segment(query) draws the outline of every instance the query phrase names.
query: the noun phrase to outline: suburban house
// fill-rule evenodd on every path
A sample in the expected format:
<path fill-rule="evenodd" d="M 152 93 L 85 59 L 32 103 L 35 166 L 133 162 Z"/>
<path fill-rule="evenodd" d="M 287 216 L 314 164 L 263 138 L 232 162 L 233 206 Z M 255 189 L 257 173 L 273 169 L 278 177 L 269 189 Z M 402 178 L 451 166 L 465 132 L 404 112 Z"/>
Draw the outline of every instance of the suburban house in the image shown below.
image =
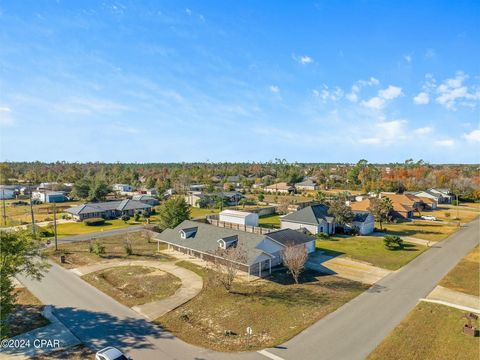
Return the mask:
<path fill-rule="evenodd" d="M 141 194 L 137 194 L 139 195 L 134 195 L 132 198 L 132 200 L 140 201 L 140 202 L 151 205 L 151 206 L 155 206 L 160 204 L 159 200 L 149 195 Z"/>
<path fill-rule="evenodd" d="M 395 201 L 391 200 L 393 208 L 390 214 L 390 216 L 398 218 L 407 219 L 412 218 L 414 213 L 415 209 L 409 205 L 405 204 Z M 369 211 L 371 201 L 370 197 L 361 201 L 351 203 L 350 206 L 353 211 Z"/>
<path fill-rule="evenodd" d="M 279 230 L 262 235 L 215 226 L 208 224 L 186 220 L 173 229 L 167 229 L 154 237 L 159 242 L 167 244 L 169 249 L 173 250 L 211 262 L 218 261 L 229 261 L 221 257 L 218 250 L 239 246 L 246 252 L 246 261 L 236 264 L 238 269 L 250 275 L 260 276 L 267 275 L 271 272 L 271 268 L 282 263 L 282 251 L 287 246 L 305 246 L 308 252 L 313 252 L 315 248 L 315 239 L 300 232 L 289 229 Z"/>
<path fill-rule="evenodd" d="M 309 190 L 313 191 L 318 189 L 319 188 L 316 182 L 311 179 L 308 179 L 306 180 L 295 184 L 295 188 L 298 190 Z"/>
<path fill-rule="evenodd" d="M 406 205 L 412 208 L 416 211 L 418 211 L 422 210 L 424 206 L 422 200 L 418 197 L 412 194 L 403 194 L 389 193 L 383 192 L 380 194 L 380 198 L 385 198 L 383 197 L 389 198 L 392 202 L 393 203 L 399 203 L 405 205 Z"/>
<path fill-rule="evenodd" d="M 94 203 L 89 203 L 76 206 L 66 209 L 65 212 L 71 214 L 72 218 L 78 221 L 82 221 L 89 218 L 103 218 L 108 219 L 117 218 L 125 215 L 132 216 L 137 212 L 145 212 L 150 213 L 152 208 L 151 205 L 135 200 L 126 199 L 126 200 L 113 201 Z"/>
<path fill-rule="evenodd" d="M 357 230 L 360 235 L 366 235 L 372 233 L 374 230 L 374 217 L 371 212 L 367 211 L 353 211 L 354 215 L 353 221 L 351 223 L 346 225 L 346 228 L 353 228 Z"/>
<path fill-rule="evenodd" d="M 43 203 L 55 203 L 64 202 L 68 200 L 68 199 L 65 195 L 65 193 L 61 191 L 56 191 L 43 190 L 39 191 L 33 191 L 32 194 L 32 199 L 36 200 Z"/>
<path fill-rule="evenodd" d="M 220 197 L 224 199 L 226 205 L 237 205 L 240 200 L 244 197 L 242 193 L 235 191 L 226 192 L 210 193 L 206 193 L 195 191 L 189 191 L 185 196 L 185 200 L 190 206 L 197 207 L 207 206 L 213 204 L 216 199 Z"/>
<path fill-rule="evenodd" d="M 237 224 L 251 226 L 258 226 L 259 215 L 256 213 L 247 212 L 243 211 L 239 211 L 227 209 L 219 213 L 219 221 L 224 222 Z"/>
<path fill-rule="evenodd" d="M 323 204 L 319 204 L 315 205 L 312 205 L 281 217 L 281 229 L 292 229 L 297 230 L 304 229 L 308 230 L 312 234 L 316 234 L 323 233 L 329 235 L 335 233 L 335 221 L 334 217 L 328 214 L 328 206 Z"/>
<path fill-rule="evenodd" d="M 270 193 L 289 194 L 290 194 L 295 192 L 295 188 L 287 183 L 283 182 L 279 182 L 281 183 L 276 183 L 265 187 L 263 192 Z"/>
<path fill-rule="evenodd" d="M 453 197 L 449 192 L 447 189 L 438 189 L 432 188 L 430 189 L 416 192 L 412 192 L 415 196 L 422 197 L 426 197 L 434 200 L 439 204 L 448 204 L 452 202 L 453 198 Z"/>
<path fill-rule="evenodd" d="M 128 193 L 133 192 L 134 188 L 133 186 L 126 184 L 116 184 L 112 185 L 112 190 L 117 192 L 124 193 Z"/>
<path fill-rule="evenodd" d="M 437 209 L 438 205 L 438 201 L 432 198 L 420 196 L 416 195 L 416 196 L 422 200 L 423 205 L 423 209 L 432 210 L 433 210 Z"/>

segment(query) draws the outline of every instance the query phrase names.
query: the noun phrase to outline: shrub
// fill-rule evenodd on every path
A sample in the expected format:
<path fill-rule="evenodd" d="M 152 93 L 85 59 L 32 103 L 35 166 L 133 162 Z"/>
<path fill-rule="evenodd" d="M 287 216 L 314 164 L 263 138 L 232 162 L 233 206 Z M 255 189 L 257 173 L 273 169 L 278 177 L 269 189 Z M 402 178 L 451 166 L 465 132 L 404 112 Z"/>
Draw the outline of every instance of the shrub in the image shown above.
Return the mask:
<path fill-rule="evenodd" d="M 451 213 L 449 212 L 445 212 L 444 215 L 446 218 L 450 218 L 451 217 Z"/>
<path fill-rule="evenodd" d="M 134 216 L 134 221 L 137 222 L 140 220 L 140 214 L 139 213 L 135 213 Z"/>
<path fill-rule="evenodd" d="M 86 219 L 83 221 L 86 226 L 95 226 L 104 225 L 105 223 L 105 219 L 101 218 L 89 218 L 91 219 Z"/>
<path fill-rule="evenodd" d="M 356 236 L 360 235 L 359 231 L 356 227 L 352 227 L 350 231 L 350 235 L 355 236 Z"/>
<path fill-rule="evenodd" d="M 459 205 L 459 201 L 457 200 L 453 200 L 452 203 L 452 205 L 458 206 Z"/>
<path fill-rule="evenodd" d="M 317 236 L 318 239 L 328 239 L 329 237 L 329 235 L 322 232 L 320 233 L 318 233 Z"/>
<path fill-rule="evenodd" d="M 384 244 L 387 249 L 392 250 L 396 248 L 399 249 L 403 248 L 403 240 L 398 236 L 393 235 L 389 235 L 384 237 Z"/>
<path fill-rule="evenodd" d="M 93 244 L 92 249 L 93 253 L 94 253 L 98 256 L 99 256 L 105 253 L 105 246 L 101 243 L 99 241 L 95 241 Z"/>
<path fill-rule="evenodd" d="M 130 220 L 130 216 L 128 215 L 122 215 L 121 218 L 121 220 L 125 222 L 125 223 L 129 221 Z"/>

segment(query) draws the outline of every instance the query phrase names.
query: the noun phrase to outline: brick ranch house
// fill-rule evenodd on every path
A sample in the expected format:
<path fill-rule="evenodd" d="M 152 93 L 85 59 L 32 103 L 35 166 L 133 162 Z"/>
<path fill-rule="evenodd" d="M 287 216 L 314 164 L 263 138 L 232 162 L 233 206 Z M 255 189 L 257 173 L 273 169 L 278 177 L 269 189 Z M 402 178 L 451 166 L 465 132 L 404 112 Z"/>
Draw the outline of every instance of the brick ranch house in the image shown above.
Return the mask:
<path fill-rule="evenodd" d="M 295 230 L 285 229 L 274 231 L 262 235 L 231 229 L 218 227 L 208 224 L 186 220 L 173 229 L 167 229 L 154 237 L 158 242 L 167 244 L 169 249 L 173 250 L 211 262 L 218 261 L 227 261 L 216 254 L 217 249 L 225 249 L 234 246 L 241 245 L 246 253 L 246 262 L 236 264 L 238 269 L 250 275 L 261 276 L 270 274 L 272 267 L 282 264 L 282 251 L 287 246 L 305 246 L 308 253 L 315 251 L 315 239 Z"/>

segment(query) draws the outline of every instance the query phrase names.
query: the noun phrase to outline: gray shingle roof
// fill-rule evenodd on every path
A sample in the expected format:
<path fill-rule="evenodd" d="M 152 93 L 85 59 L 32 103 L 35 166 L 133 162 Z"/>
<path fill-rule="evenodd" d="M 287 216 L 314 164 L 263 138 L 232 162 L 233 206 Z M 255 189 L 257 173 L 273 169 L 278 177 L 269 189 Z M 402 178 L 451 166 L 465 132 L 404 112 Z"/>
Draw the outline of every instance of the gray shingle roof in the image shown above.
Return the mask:
<path fill-rule="evenodd" d="M 244 248 L 247 254 L 247 265 L 253 265 L 258 256 L 266 253 L 255 247 L 263 240 L 264 236 L 260 235 L 236 230 L 218 227 L 208 224 L 186 220 L 173 229 L 167 229 L 161 233 L 155 236 L 158 240 L 163 241 L 205 253 L 213 253 L 219 248 L 218 240 L 228 238 L 234 236 L 238 236 L 238 244 Z M 196 234 L 185 239 L 181 239 L 180 231 L 197 227 Z"/>
<path fill-rule="evenodd" d="M 76 206 L 66 209 L 65 211 L 71 214 L 75 215 L 106 211 L 113 210 L 117 210 L 121 211 L 151 208 L 151 205 L 146 204 L 139 201 L 133 200 L 125 200 L 121 201 L 113 201 L 94 203 L 89 203 Z"/>
<path fill-rule="evenodd" d="M 365 222 L 365 221 L 370 213 L 367 211 L 353 211 L 354 215 L 353 222 Z"/>
<path fill-rule="evenodd" d="M 328 222 L 332 222 L 335 218 L 328 214 L 328 206 L 323 204 L 319 204 L 306 207 L 295 212 L 285 215 L 281 220 L 309 225 L 318 225 L 322 219 Z"/>
<path fill-rule="evenodd" d="M 281 244 L 285 246 L 292 245 L 298 245 L 306 243 L 314 240 L 314 238 L 303 233 L 295 230 L 289 229 L 280 230 L 268 233 L 266 236 Z"/>

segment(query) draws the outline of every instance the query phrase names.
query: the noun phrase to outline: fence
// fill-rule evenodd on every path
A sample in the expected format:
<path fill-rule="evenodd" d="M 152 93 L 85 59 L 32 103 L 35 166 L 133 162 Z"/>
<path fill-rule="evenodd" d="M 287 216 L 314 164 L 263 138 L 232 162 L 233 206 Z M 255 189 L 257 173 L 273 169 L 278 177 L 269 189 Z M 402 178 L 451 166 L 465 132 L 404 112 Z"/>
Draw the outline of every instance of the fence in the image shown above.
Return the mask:
<path fill-rule="evenodd" d="M 226 228 L 243 231 L 251 233 L 258 234 L 262 235 L 274 231 L 268 228 L 255 226 L 246 225 L 227 222 L 221 221 L 218 219 L 218 215 L 209 215 L 206 219 L 207 223 L 219 227 Z"/>

